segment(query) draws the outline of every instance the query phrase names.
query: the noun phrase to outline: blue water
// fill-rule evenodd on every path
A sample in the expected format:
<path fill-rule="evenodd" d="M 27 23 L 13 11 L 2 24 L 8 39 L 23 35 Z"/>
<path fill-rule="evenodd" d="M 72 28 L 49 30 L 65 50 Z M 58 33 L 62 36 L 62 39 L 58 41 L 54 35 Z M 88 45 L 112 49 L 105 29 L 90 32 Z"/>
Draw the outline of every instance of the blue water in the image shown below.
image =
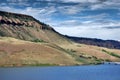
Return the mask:
<path fill-rule="evenodd" d="M 90 66 L 78 66 L 62 67 L 29 67 L 13 68 L 0 68 L 0 80 L 120 80 L 120 65 L 92 65 Z"/>

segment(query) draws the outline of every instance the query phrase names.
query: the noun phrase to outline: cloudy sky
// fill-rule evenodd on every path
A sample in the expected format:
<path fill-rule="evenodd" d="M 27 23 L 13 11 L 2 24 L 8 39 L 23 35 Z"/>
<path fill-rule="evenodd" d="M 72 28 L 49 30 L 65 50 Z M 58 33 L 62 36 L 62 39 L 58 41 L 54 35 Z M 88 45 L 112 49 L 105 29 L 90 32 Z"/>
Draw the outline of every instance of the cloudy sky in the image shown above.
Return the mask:
<path fill-rule="evenodd" d="M 18 13 L 26 14 L 31 15 L 42 22 L 46 23 L 52 26 L 56 30 L 61 33 L 66 35 L 82 37 L 96 38 L 105 39 L 120 40 L 120 0 L 0 0 L 0 10 L 4 11 L 8 11 Z"/>

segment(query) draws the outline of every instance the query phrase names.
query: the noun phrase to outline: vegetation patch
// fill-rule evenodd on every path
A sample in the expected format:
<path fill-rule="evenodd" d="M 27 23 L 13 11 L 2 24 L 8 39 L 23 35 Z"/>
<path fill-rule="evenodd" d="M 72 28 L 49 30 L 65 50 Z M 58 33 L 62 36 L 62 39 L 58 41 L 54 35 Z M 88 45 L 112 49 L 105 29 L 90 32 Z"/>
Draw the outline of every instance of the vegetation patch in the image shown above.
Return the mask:
<path fill-rule="evenodd" d="M 81 55 L 76 55 L 76 52 L 78 52 L 72 49 L 67 49 L 66 52 L 71 55 L 71 56 L 75 58 L 76 61 L 81 62 L 84 64 L 100 64 L 104 61 L 102 60 L 97 58 L 97 57 L 83 54 L 82 52 Z"/>
<path fill-rule="evenodd" d="M 49 64 L 45 63 L 47 64 L 23 64 L 23 66 L 59 66 L 56 64 Z"/>
<path fill-rule="evenodd" d="M 2 36 L 2 37 L 6 35 L 1 29 L 0 31 L 0 36 Z"/>
<path fill-rule="evenodd" d="M 31 42 L 42 43 L 46 43 L 44 40 L 36 39 L 32 40 L 31 41 Z"/>
<path fill-rule="evenodd" d="M 77 52 L 75 50 L 71 49 L 67 49 L 67 51 L 74 53 Z"/>
<path fill-rule="evenodd" d="M 115 57 L 120 58 L 120 55 L 118 55 L 112 52 L 110 52 L 104 49 L 102 49 L 103 52 Z"/>
<path fill-rule="evenodd" d="M 77 47 L 81 47 L 81 45 L 77 45 Z"/>
<path fill-rule="evenodd" d="M 60 66 L 57 64 L 46 64 L 48 63 L 44 64 L 40 63 L 41 64 L 12 64 L 0 65 L 0 67 L 17 67 L 30 66 L 36 66 L 34 67 L 41 66 L 39 67 L 46 66 Z"/>

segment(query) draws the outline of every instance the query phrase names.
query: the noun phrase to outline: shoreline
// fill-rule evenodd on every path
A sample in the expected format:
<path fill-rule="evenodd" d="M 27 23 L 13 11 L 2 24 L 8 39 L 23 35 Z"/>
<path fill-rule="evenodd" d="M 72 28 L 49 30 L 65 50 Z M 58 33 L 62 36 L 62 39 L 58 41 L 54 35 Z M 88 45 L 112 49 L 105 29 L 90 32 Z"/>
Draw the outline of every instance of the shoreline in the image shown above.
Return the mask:
<path fill-rule="evenodd" d="M 2 66 L 1 64 L 0 68 L 16 68 L 14 67 L 18 68 L 22 67 L 20 68 L 25 67 L 62 67 L 75 66 L 85 66 L 98 65 L 103 65 L 101 64 L 105 65 L 109 64 L 107 65 L 120 65 L 120 62 L 103 62 L 101 63 L 96 63 L 90 64 L 92 63 L 88 64 L 77 64 L 71 65 L 67 65 L 63 64 L 65 65 L 55 64 L 28 64 L 16 65 L 10 64 L 12 65 L 4 65 Z"/>

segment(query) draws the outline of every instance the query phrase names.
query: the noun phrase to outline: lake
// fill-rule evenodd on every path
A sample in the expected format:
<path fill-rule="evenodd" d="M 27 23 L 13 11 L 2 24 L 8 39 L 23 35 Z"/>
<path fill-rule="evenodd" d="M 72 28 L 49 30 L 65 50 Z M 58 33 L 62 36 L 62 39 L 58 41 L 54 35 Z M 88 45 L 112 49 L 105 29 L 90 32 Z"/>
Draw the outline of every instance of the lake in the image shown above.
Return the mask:
<path fill-rule="evenodd" d="M 120 80 L 120 65 L 91 65 L 89 66 L 70 66 L 64 67 L 66 66 L 62 67 L 26 67 L 14 68 L 16 67 L 12 68 L 0 68 L 0 80 Z"/>

